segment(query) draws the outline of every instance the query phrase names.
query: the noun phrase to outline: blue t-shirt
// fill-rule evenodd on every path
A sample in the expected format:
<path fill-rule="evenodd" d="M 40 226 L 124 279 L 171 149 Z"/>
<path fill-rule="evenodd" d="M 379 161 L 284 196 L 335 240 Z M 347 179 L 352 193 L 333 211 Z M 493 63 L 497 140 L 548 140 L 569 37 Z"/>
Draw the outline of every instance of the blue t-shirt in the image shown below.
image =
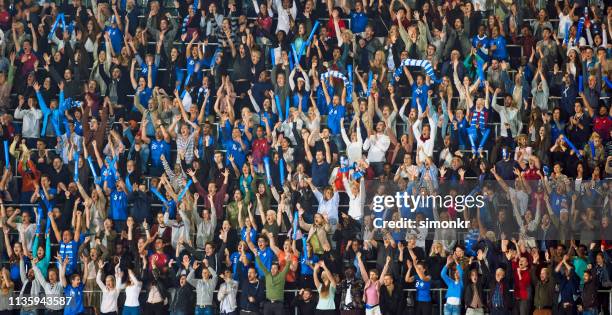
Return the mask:
<path fill-rule="evenodd" d="M 75 315 L 80 314 L 84 312 L 83 297 L 83 289 L 84 287 L 82 283 L 78 287 L 74 287 L 69 284 L 64 290 L 64 294 L 66 298 L 71 297 L 70 302 L 65 306 L 64 311 L 64 315 Z"/>
<path fill-rule="evenodd" d="M 243 227 L 241 230 L 240 234 L 241 236 L 241 240 L 246 242 L 247 240 L 247 236 L 246 227 Z M 257 238 L 257 232 L 255 229 L 251 228 L 250 239 L 253 242 L 255 242 Z"/>
<path fill-rule="evenodd" d="M 102 166 L 101 175 L 102 182 L 108 181 L 108 187 L 115 187 L 116 182 L 117 178 L 117 174 L 113 167 Z"/>
<path fill-rule="evenodd" d="M 267 269 L 269 271 L 271 267 L 272 263 L 272 262 L 276 257 L 274 253 L 271 249 L 270 247 L 267 247 L 263 250 L 257 249 L 259 256 L 260 259 L 262 263 Z M 265 276 L 265 274 L 263 270 L 261 270 L 258 264 L 255 264 L 256 269 L 260 278 L 266 277 Z"/>
<path fill-rule="evenodd" d="M 110 218 L 114 220 L 127 220 L 127 194 L 123 191 L 113 190 L 110 195 Z"/>
<path fill-rule="evenodd" d="M 415 275 L 416 300 L 416 301 L 423 302 L 431 302 L 431 296 L 430 292 L 431 282 L 427 282 L 420 279 L 418 275 Z"/>
<path fill-rule="evenodd" d="M 241 169 L 243 164 L 246 162 L 246 153 L 243 149 L 240 143 L 232 139 L 225 141 L 226 155 L 226 165 L 230 165 L 229 156 L 233 156 L 235 164 L 237 165 L 238 169 Z"/>
<path fill-rule="evenodd" d="M 121 50 L 123 46 L 123 36 L 121 32 L 118 28 L 110 27 L 112 26 L 106 26 L 105 30 L 109 35 L 112 46 L 115 55 L 116 54 L 120 54 Z M 109 57 L 111 56 L 107 56 L 107 58 Z"/>
<path fill-rule="evenodd" d="M 330 166 L 326 161 L 319 165 L 316 161 L 313 161 L 311 168 L 311 172 L 312 182 L 316 187 L 323 187 L 327 185 L 329 181 L 329 175 L 328 177 Z"/>
<path fill-rule="evenodd" d="M 152 164 L 154 167 L 158 167 L 162 166 L 161 158 L 162 154 L 165 156 L 166 160 L 170 160 L 170 153 L 171 147 L 170 143 L 169 143 L 162 139 L 162 140 L 153 139 L 150 143 L 151 159 Z"/>
<path fill-rule="evenodd" d="M 351 11 L 350 15 L 350 19 L 351 31 L 354 33 L 360 33 L 364 32 L 366 27 L 368 23 L 368 19 L 367 15 L 363 12 L 361 12 Z"/>
<path fill-rule="evenodd" d="M 327 125 L 333 135 L 337 135 L 340 134 L 340 119 L 344 117 L 346 110 L 345 106 L 341 105 L 334 106 L 333 104 L 328 104 L 327 111 Z"/>
<path fill-rule="evenodd" d="M 412 93 L 411 108 L 417 108 L 417 100 L 418 98 L 420 104 L 421 110 L 422 111 L 424 112 L 427 106 L 427 102 L 428 96 L 429 86 L 425 84 L 419 85 L 415 81 L 412 85 Z"/>
<path fill-rule="evenodd" d="M 492 51 L 492 57 L 496 59 L 504 60 L 508 59 L 508 53 L 506 47 L 506 41 L 504 37 L 500 35 L 490 41 L 490 45 L 495 45 L 496 49 Z"/>
<path fill-rule="evenodd" d="M 140 103 L 143 107 L 148 109 L 148 103 L 149 101 L 152 96 L 152 89 L 147 86 L 142 90 L 138 92 L 139 97 L 139 101 Z M 133 110 L 137 112 L 137 109 L 134 105 Z M 144 70 L 147 67 L 143 67 Z M 145 79 L 147 78 L 145 75 Z"/>
<path fill-rule="evenodd" d="M 309 265 L 309 264 L 313 265 L 317 263 L 319 261 L 319 257 L 313 253 L 312 257 L 307 257 L 304 253 L 302 254 L 301 254 L 299 259 L 300 269 L 300 274 L 308 276 L 309 275 L 313 275 L 313 270 Z"/>
<path fill-rule="evenodd" d="M 232 265 L 233 279 L 238 281 L 241 280 L 238 275 L 246 275 L 248 271 L 249 265 L 245 266 L 240 260 L 240 256 L 241 256 L 240 252 L 235 252 L 230 255 L 230 260 Z M 253 261 L 253 255 L 250 253 L 245 253 L 246 256 L 249 261 Z"/>

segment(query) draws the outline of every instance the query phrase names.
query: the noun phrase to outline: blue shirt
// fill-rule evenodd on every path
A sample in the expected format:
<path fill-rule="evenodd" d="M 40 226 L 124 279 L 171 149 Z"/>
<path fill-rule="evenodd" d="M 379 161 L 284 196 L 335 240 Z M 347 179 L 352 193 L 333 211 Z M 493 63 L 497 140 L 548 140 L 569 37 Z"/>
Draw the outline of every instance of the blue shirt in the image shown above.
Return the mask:
<path fill-rule="evenodd" d="M 490 41 L 490 45 L 495 45 L 496 49 L 492 51 L 492 57 L 496 59 L 503 60 L 509 59 L 508 58 L 508 53 L 506 47 L 506 41 L 504 37 L 500 35 Z"/>
<path fill-rule="evenodd" d="M 71 297 L 70 302 L 65 306 L 64 311 L 64 315 L 75 315 L 80 314 L 84 312 L 83 297 L 83 289 L 85 285 L 81 284 L 76 288 L 69 284 L 65 289 L 64 287 L 64 294 L 66 298 Z"/>
<path fill-rule="evenodd" d="M 242 227 L 240 235 L 241 235 L 241 240 L 246 242 L 247 240 L 247 238 L 246 227 Z M 250 239 L 253 242 L 255 242 L 257 238 L 257 232 L 255 229 L 251 228 Z"/>
<path fill-rule="evenodd" d="M 323 187 L 328 185 L 329 175 L 328 177 L 330 166 L 325 160 L 322 164 L 318 165 L 316 161 L 313 161 L 312 165 L 311 166 L 311 171 L 312 183 L 317 187 Z"/>
<path fill-rule="evenodd" d="M 415 275 L 416 301 L 423 302 L 431 302 L 431 296 L 430 291 L 431 281 L 427 282 L 420 279 L 418 275 Z"/>
<path fill-rule="evenodd" d="M 368 19 L 367 15 L 363 12 L 361 12 L 351 11 L 350 15 L 350 19 L 351 31 L 354 33 L 360 33 L 364 32 L 366 27 L 368 23 Z"/>
<path fill-rule="evenodd" d="M 161 157 L 163 155 L 165 156 L 166 160 L 170 160 L 170 153 L 171 147 L 170 143 L 169 143 L 162 139 L 162 140 L 153 139 L 150 143 L 151 159 L 152 164 L 154 167 L 158 167 L 162 166 Z"/>
<path fill-rule="evenodd" d="M 257 249 L 262 265 L 266 267 L 268 271 L 270 270 L 272 263 L 272 262 L 276 257 L 274 253 L 271 249 L 270 247 L 267 247 L 263 250 Z M 256 269 L 260 278 L 266 277 L 264 271 L 260 269 L 259 264 L 255 264 Z"/>
<path fill-rule="evenodd" d="M 112 26 L 106 26 L 105 30 L 109 35 L 113 50 L 115 54 L 120 54 L 123 44 L 123 36 L 121 32 L 118 28 L 110 27 Z M 106 56 L 109 57 L 111 56 Z"/>
<path fill-rule="evenodd" d="M 69 241 L 71 242 L 65 243 L 60 240 L 59 250 L 59 254 L 63 260 L 67 257 L 69 261 L 66 267 L 66 276 L 72 275 L 76 270 L 78 260 L 78 253 L 79 243 L 73 240 Z"/>
<path fill-rule="evenodd" d="M 147 86 L 142 90 L 138 91 L 139 99 L 140 104 L 145 108 L 147 108 L 148 110 L 148 105 L 149 101 L 152 96 L 152 89 L 151 89 Z M 136 110 L 138 109 L 134 106 L 133 109 Z M 146 69 L 146 67 L 143 67 L 143 69 Z"/>
<path fill-rule="evenodd" d="M 448 274 L 448 269 L 446 264 L 441 271 L 441 276 L 443 280 L 446 284 L 448 288 L 446 295 L 447 298 L 453 297 L 461 299 L 462 295 L 463 285 L 463 272 L 460 264 L 456 266 L 459 273 L 459 281 L 455 281 L 454 276 L 452 279 Z"/>
<path fill-rule="evenodd" d="M 241 169 L 243 164 L 246 162 L 246 153 L 243 149 L 241 144 L 232 139 L 225 142 L 226 154 L 226 165 L 230 165 L 229 156 L 233 156 L 235 165 L 237 165 L 238 169 Z"/>
<path fill-rule="evenodd" d="M 327 111 L 327 125 L 333 135 L 337 135 L 340 134 L 340 119 L 344 117 L 346 110 L 345 106 L 341 105 L 334 106 L 333 104 L 328 104 Z"/>
<path fill-rule="evenodd" d="M 419 100 L 421 111 L 424 112 L 427 106 L 427 102 L 428 96 L 429 86 L 425 84 L 419 85 L 415 82 L 412 85 L 412 91 L 411 108 L 417 108 L 417 99 Z"/>
<path fill-rule="evenodd" d="M 307 257 L 304 253 L 302 254 L 301 254 L 299 259 L 300 269 L 300 274 L 303 275 L 313 275 L 313 270 L 309 265 L 309 264 L 313 265 L 317 263 L 319 261 L 319 257 L 313 253 L 312 257 Z M 304 248 L 304 252 L 307 251 Z"/>
<path fill-rule="evenodd" d="M 479 37 L 480 36 L 476 35 L 472 38 L 472 46 L 477 49 L 477 53 L 479 57 L 483 59 L 485 61 L 489 60 L 489 56 L 483 51 L 480 49 L 489 49 L 491 42 L 491 41 L 485 34 L 483 38 L 479 38 Z M 478 45 L 482 45 L 479 49 Z"/>
<path fill-rule="evenodd" d="M 240 252 L 235 252 L 230 255 L 230 259 L 232 266 L 233 279 L 238 281 L 239 279 L 240 281 L 239 276 L 240 274 L 245 275 L 247 274 L 249 265 L 245 266 L 240 260 L 240 256 L 241 256 Z M 252 254 L 247 252 L 245 255 L 249 261 L 253 261 L 253 256 Z"/>
<path fill-rule="evenodd" d="M 127 220 L 127 194 L 123 191 L 113 190 L 110 195 L 110 218 L 114 220 Z"/>

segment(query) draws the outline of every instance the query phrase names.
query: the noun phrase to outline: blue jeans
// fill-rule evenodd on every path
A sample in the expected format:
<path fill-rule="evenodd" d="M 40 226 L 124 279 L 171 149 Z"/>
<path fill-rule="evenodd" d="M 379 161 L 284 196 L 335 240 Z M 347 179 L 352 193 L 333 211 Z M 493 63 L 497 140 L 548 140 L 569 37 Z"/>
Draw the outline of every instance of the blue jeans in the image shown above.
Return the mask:
<path fill-rule="evenodd" d="M 596 315 L 598 314 L 598 310 L 595 308 L 590 308 L 588 309 L 584 309 L 582 313 L 582 315 Z"/>
<path fill-rule="evenodd" d="M 204 307 L 196 306 L 195 311 L 195 315 L 213 315 L 214 313 L 213 307 L 212 306 L 208 306 Z"/>
<path fill-rule="evenodd" d="M 452 305 L 447 303 L 447 304 L 444 305 L 444 315 L 460 315 L 461 313 L 461 307 L 458 305 Z"/>
<path fill-rule="evenodd" d="M 140 307 L 136 307 L 124 306 L 122 311 L 122 315 L 140 315 Z"/>

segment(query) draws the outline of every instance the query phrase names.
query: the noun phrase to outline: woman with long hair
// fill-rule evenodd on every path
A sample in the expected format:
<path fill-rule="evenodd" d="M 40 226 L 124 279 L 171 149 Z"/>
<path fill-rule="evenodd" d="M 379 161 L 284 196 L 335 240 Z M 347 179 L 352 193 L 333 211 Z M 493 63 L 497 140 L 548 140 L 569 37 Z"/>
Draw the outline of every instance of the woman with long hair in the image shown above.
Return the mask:
<path fill-rule="evenodd" d="M 0 275 L 0 314 L 4 315 L 5 314 L 12 314 L 12 305 L 11 298 L 13 295 L 14 283 L 11 279 L 9 270 L 6 267 L 2 267 Z"/>
<path fill-rule="evenodd" d="M 315 313 L 323 315 L 331 315 L 336 314 L 335 310 L 336 308 L 335 304 L 336 282 L 334 277 L 327 267 L 324 261 L 321 261 L 314 265 L 314 282 L 316 287 L 319 294 L 318 304 L 317 304 Z M 323 271 L 321 275 L 321 280 L 318 275 L 320 268 L 323 268 Z"/>
<path fill-rule="evenodd" d="M 416 274 L 412 274 L 413 265 L 411 260 L 407 260 L 408 271 L 405 277 L 405 282 L 415 284 L 416 292 L 415 315 L 428 315 L 432 313 L 431 284 L 431 277 L 428 272 L 426 264 L 424 262 L 420 261 L 414 264 L 414 270 Z"/>
<path fill-rule="evenodd" d="M 122 312 L 122 315 L 140 315 L 140 307 L 139 296 L 141 292 L 142 282 L 138 280 L 136 276 L 132 270 L 128 268 L 128 279 L 126 283 L 121 283 L 117 286 L 120 290 L 125 288 L 125 300 Z"/>

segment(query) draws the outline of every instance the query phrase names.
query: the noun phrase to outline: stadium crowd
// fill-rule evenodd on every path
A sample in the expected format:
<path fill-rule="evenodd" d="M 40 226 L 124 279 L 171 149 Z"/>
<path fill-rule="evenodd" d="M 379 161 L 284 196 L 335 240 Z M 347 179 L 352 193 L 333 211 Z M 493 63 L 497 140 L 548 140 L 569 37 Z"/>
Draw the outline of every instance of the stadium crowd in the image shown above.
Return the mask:
<path fill-rule="evenodd" d="M 0 125 L 4 166 L 0 182 L 0 254 L 0 314 L 222 314 L 227 315 L 356 314 L 516 314 L 610 314 L 612 279 L 612 190 L 608 179 L 612 174 L 612 37 L 612 7 L 608 1 L 462 0 L 312 0 L 60 1 L 0 0 Z M 373 213 L 372 197 L 399 192 L 411 195 L 483 196 L 483 207 L 433 206 L 392 207 Z M 380 228 L 374 224 L 376 218 L 471 222 L 468 229 Z"/>

